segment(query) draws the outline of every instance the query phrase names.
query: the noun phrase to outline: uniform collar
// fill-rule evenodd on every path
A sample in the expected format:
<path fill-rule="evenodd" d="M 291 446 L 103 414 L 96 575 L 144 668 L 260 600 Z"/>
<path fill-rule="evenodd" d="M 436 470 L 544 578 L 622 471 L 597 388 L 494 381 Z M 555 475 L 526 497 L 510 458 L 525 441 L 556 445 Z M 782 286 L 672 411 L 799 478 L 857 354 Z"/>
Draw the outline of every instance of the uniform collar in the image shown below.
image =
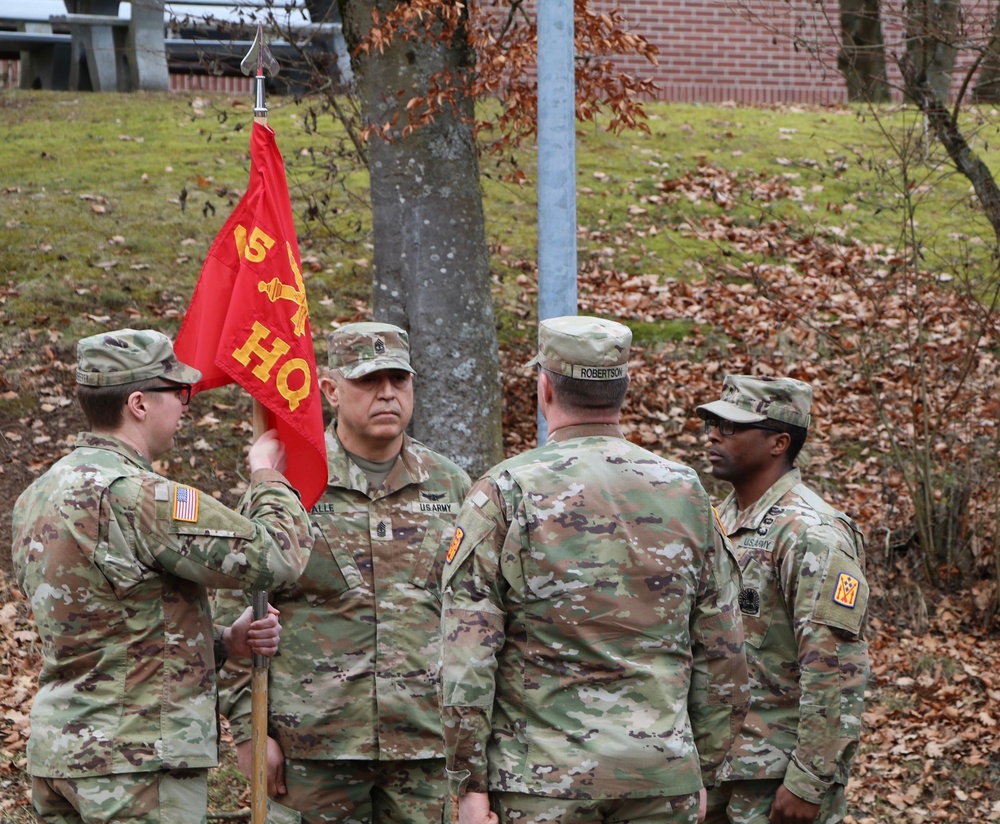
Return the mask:
<path fill-rule="evenodd" d="M 145 456 L 133 447 L 120 439 L 108 434 L 99 434 L 91 432 L 82 432 L 77 435 L 75 444 L 76 448 L 84 448 L 101 449 L 113 452 L 148 471 L 153 471 L 151 463 Z"/>
<path fill-rule="evenodd" d="M 801 474 L 798 468 L 794 467 L 783 475 L 752 505 L 745 511 L 736 523 L 733 531 L 746 528 L 755 529 L 759 528 L 763 519 L 776 504 L 793 488 L 801 482 Z M 735 491 L 731 491 L 721 506 L 724 511 L 730 508 L 738 512 Z"/>
<path fill-rule="evenodd" d="M 430 474 L 422 459 L 414 448 L 414 441 L 404 431 L 401 450 L 386 479 L 384 486 L 380 489 L 371 490 L 365 472 L 351 460 L 336 434 L 336 421 L 334 420 L 326 429 L 326 442 L 328 462 L 328 486 L 337 488 L 350 489 L 364 494 L 373 499 L 381 498 L 412 484 L 419 484 L 429 479 Z"/>
<path fill-rule="evenodd" d="M 619 424 L 597 423 L 577 424 L 561 427 L 549 433 L 545 443 L 560 442 L 573 438 L 586 437 L 605 437 L 624 438 L 623 432 Z"/>

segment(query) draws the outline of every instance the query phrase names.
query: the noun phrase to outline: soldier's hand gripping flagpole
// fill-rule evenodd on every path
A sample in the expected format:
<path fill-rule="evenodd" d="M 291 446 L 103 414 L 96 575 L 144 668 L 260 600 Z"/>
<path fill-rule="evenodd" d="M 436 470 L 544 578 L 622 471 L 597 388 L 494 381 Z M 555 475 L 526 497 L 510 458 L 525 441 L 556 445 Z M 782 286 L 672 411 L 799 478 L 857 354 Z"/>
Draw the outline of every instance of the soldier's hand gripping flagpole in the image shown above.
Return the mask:
<path fill-rule="evenodd" d="M 264 655 L 254 654 L 252 660 L 251 687 L 251 754 L 251 824 L 267 824 L 267 798 L 268 670 L 268 660 Z M 264 41 L 262 24 L 258 22 L 257 34 L 249 51 L 241 62 L 241 70 L 245 76 L 255 71 L 255 93 L 254 122 L 266 126 L 268 113 L 265 101 L 265 73 L 272 77 L 278 73 L 278 64 Z M 253 405 L 253 436 L 256 441 L 268 428 L 266 406 L 255 397 Z M 253 616 L 256 621 L 267 616 L 267 592 L 255 591 L 252 597 Z"/>

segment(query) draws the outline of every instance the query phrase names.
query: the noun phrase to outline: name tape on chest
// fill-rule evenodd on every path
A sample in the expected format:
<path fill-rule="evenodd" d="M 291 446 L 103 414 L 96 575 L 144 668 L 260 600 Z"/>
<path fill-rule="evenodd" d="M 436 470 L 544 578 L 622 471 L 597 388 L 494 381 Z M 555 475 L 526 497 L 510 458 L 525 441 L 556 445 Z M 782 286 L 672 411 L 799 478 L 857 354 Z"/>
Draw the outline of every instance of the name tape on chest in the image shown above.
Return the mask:
<path fill-rule="evenodd" d="M 740 543 L 740 548 L 764 550 L 769 552 L 773 547 L 773 541 L 767 538 L 751 537 L 745 537 Z"/>
<path fill-rule="evenodd" d="M 860 583 L 858 579 L 845 572 L 841 572 L 837 581 L 832 599 L 837 604 L 851 609 L 855 608 L 860 587 Z"/>
<path fill-rule="evenodd" d="M 199 497 L 199 491 L 191 487 L 177 485 L 174 489 L 173 504 L 173 520 L 193 523 L 198 521 Z"/>
<path fill-rule="evenodd" d="M 444 502 L 446 501 L 434 502 L 416 501 L 407 506 L 408 511 L 415 513 L 430 514 L 445 514 L 456 515 L 460 509 L 460 504 L 456 502 Z"/>
<path fill-rule="evenodd" d="M 310 511 L 310 514 L 317 515 L 332 515 L 356 517 L 368 514 L 369 510 L 367 507 L 350 504 L 323 502 L 316 503 Z"/>

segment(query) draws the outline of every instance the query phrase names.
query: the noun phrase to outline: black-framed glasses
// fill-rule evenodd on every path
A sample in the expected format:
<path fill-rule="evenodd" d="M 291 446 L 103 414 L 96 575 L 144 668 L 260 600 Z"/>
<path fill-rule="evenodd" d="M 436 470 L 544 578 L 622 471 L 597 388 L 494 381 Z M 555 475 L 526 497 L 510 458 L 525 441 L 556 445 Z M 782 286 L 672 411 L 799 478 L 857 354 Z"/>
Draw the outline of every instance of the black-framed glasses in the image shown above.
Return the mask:
<path fill-rule="evenodd" d="M 177 392 L 182 404 L 186 405 L 190 403 L 193 385 L 185 383 L 178 383 L 169 385 L 153 387 L 143 390 L 150 392 Z"/>
<path fill-rule="evenodd" d="M 750 429 L 758 429 L 778 433 L 784 431 L 778 428 L 755 423 L 737 423 L 726 419 L 722 419 L 714 416 L 710 416 L 703 419 L 704 427 L 704 434 L 709 434 L 712 428 L 718 428 L 720 435 L 725 436 L 730 436 L 739 431 Z"/>

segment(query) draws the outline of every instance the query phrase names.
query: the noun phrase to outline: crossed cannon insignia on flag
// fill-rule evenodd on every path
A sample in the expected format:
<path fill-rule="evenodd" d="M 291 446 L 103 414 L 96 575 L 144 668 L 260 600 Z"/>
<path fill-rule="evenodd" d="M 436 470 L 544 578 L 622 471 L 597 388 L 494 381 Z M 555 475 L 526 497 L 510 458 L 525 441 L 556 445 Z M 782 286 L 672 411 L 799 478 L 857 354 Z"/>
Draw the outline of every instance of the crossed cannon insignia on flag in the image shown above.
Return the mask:
<path fill-rule="evenodd" d="M 295 277 L 296 286 L 283 283 L 278 277 L 273 278 L 270 282 L 258 281 L 258 291 L 265 293 L 272 303 L 282 300 L 287 300 L 296 304 L 298 308 L 292 317 L 293 329 L 296 336 L 301 337 L 304 333 L 308 315 L 308 310 L 304 283 L 300 268 L 296 262 L 290 243 L 286 241 L 286 245 L 289 262 Z"/>

